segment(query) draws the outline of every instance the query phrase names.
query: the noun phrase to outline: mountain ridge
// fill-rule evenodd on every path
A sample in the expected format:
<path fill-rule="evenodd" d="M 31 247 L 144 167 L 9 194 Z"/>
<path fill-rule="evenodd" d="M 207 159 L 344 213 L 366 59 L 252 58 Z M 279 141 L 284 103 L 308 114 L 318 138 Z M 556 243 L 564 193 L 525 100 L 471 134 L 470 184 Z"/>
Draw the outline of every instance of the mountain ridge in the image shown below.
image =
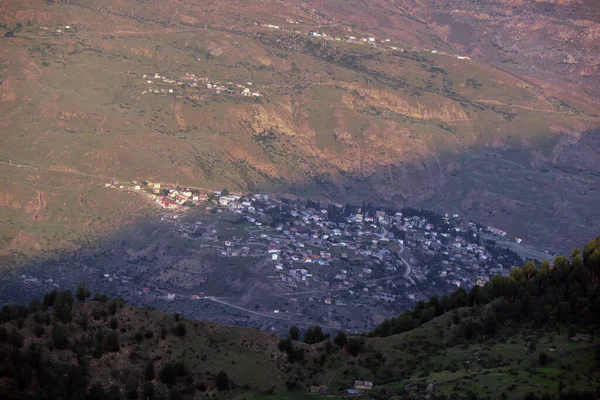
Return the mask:
<path fill-rule="evenodd" d="M 396 13 L 391 5 L 373 3 L 392 14 L 381 18 L 403 34 L 387 35 L 386 27 L 355 20 L 351 5 L 330 1 L 320 6 L 250 2 L 241 14 L 238 5 L 217 3 L 127 3 L 82 1 L 6 4 L 1 22 L 15 37 L 2 39 L 6 67 L 2 73 L 2 162 L 40 167 L 37 174 L 28 174 L 25 186 L 17 170 L 3 164 L 6 174 L 3 196 L 31 205 L 19 209 L 4 206 L 1 212 L 22 228 L 5 227 L 2 251 L 39 254 L 39 250 L 74 246 L 72 239 L 61 241 L 51 228 L 39 228 L 60 218 L 36 219 L 36 192 L 45 193 L 46 206 L 55 209 L 70 201 L 64 189 L 48 185 L 61 170 L 90 175 L 72 182 L 71 192 L 83 190 L 91 203 L 97 202 L 89 187 L 103 183 L 91 175 L 124 179 L 150 178 L 216 189 L 226 186 L 240 190 L 286 192 L 341 201 L 353 200 L 366 194 L 376 202 L 455 209 L 484 224 L 499 225 L 540 245 L 560 246 L 563 239 L 557 236 L 575 218 L 578 224 L 593 224 L 596 216 L 590 206 L 598 177 L 562 171 L 565 146 L 577 146 L 584 156 L 576 162 L 592 171 L 598 157 L 585 143 L 599 125 L 598 99 L 580 90 L 559 91 L 580 86 L 497 66 L 491 58 L 471 54 L 471 60 L 457 58 L 462 52 L 452 45 L 442 45 L 433 32 L 429 2 L 403 2 L 404 11 Z M 184 85 L 156 84 L 167 93 L 157 95 L 141 94 L 151 88 L 142 75 L 158 73 L 173 81 L 189 72 L 213 82 L 243 84 L 251 81 L 263 97 L 251 98 L 221 94 Z M 106 219 L 100 203 L 88 208 L 71 229 L 89 234 L 88 224 Z M 487 207 L 471 206 L 477 196 L 503 205 L 512 212 L 499 216 Z M 534 234 L 522 223 L 542 201 L 543 216 L 532 218 Z M 572 203 L 574 212 L 567 218 L 555 209 Z M 452 177 L 481 175 L 466 186 Z M 327 31 L 332 40 L 308 36 L 308 32 Z M 542 195 L 526 200 L 525 192 L 532 186 Z M 107 221 L 94 223 L 101 232 L 116 224 Z M 378 34 L 374 45 L 363 44 L 359 39 Z M 500 173 L 480 174 L 497 163 Z M 346 37 L 355 35 L 357 43 L 346 43 Z M 398 21 L 413 21 L 403 27 Z M 568 191 L 561 185 L 571 181 Z M 166 88 L 176 90 L 170 97 Z"/>

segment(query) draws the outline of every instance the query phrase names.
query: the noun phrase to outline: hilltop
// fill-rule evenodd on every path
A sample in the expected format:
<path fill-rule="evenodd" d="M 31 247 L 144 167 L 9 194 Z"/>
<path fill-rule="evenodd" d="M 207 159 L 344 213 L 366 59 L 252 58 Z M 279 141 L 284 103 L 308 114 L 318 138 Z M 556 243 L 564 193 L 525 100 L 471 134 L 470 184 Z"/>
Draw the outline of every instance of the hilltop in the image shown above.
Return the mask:
<path fill-rule="evenodd" d="M 0 9 L 2 64 L 0 89 L 1 165 L 0 216 L 4 221 L 0 238 L 3 264 L 8 265 L 58 249 L 72 251 L 146 215 L 149 209 L 139 209 L 125 196 L 108 197 L 98 190 L 104 181 L 113 177 L 126 181 L 142 178 L 212 189 L 226 187 L 242 192 L 292 193 L 299 196 L 344 201 L 370 201 L 388 205 L 425 207 L 439 211 L 451 209 L 483 224 L 496 226 L 536 243 L 565 249 L 584 239 L 581 226 L 596 227 L 600 218 L 593 203 L 598 184 L 598 99 L 591 89 L 598 76 L 593 67 L 596 4 L 576 1 L 578 12 L 567 11 L 567 6 L 545 2 L 493 2 L 479 10 L 480 2 L 462 0 L 460 13 L 444 1 L 355 4 L 351 2 L 269 2 L 223 3 L 218 1 L 138 2 L 82 1 L 7 2 Z M 560 52 L 539 50 L 540 36 L 533 36 L 527 18 L 545 22 L 539 35 L 551 29 Z M 563 79 L 546 79 L 546 71 L 559 73 Z M 554 59 L 534 58 L 537 53 Z"/>
<path fill-rule="evenodd" d="M 258 330 L 191 321 L 180 317 L 132 307 L 98 294 L 92 298 L 84 286 L 80 286 L 75 295 L 66 291 L 54 291 L 27 306 L 4 306 L 1 311 L 0 352 L 2 359 L 0 392 L 5 399 L 67 398 L 72 399 L 236 398 L 259 399 L 341 398 L 343 394 L 358 394 L 366 398 L 464 398 L 475 399 L 538 398 L 593 399 L 600 383 L 600 347 L 596 336 L 599 320 L 598 271 L 600 256 L 600 238 L 587 244 L 583 251 L 574 250 L 571 259 L 561 256 L 554 260 L 553 268 L 546 262 L 538 266 L 529 262 L 506 277 L 496 276 L 484 288 L 476 287 L 469 292 L 460 289 L 442 298 L 433 297 L 395 319 L 386 321 L 368 335 L 348 336 L 342 332 L 329 339 L 318 326 L 301 331 L 292 326 L 287 340 Z M 329 394 L 308 393 L 312 389 Z"/>

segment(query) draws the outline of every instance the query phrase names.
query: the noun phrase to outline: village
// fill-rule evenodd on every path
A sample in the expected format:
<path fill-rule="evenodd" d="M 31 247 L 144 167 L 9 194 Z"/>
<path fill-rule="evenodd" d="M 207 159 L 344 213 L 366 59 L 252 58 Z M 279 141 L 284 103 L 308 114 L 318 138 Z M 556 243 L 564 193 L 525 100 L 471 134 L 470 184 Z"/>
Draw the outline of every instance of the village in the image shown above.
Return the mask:
<path fill-rule="evenodd" d="M 264 28 L 288 31 L 292 31 L 297 34 L 303 34 L 313 38 L 318 38 L 327 41 L 345 42 L 346 43 L 368 45 L 375 48 L 379 46 L 394 51 L 403 52 L 407 51 L 418 52 L 422 51 L 440 55 L 451 56 L 461 60 L 471 60 L 471 58 L 460 54 L 456 55 L 451 54 L 435 49 L 420 49 L 418 48 L 406 49 L 392 42 L 392 40 L 388 38 L 380 40 L 372 36 L 359 37 L 350 35 L 338 36 L 332 35 L 322 31 L 315 31 L 303 32 L 293 27 L 293 25 L 297 25 L 301 22 L 286 17 L 285 22 L 292 26 L 288 28 L 278 25 L 262 23 L 256 23 Z"/>
<path fill-rule="evenodd" d="M 213 81 L 206 77 L 198 77 L 192 73 L 187 73 L 180 77 L 175 79 L 170 78 L 159 73 L 152 74 L 143 74 L 142 78 L 149 87 L 142 92 L 142 94 L 150 93 L 155 94 L 170 94 L 191 99 L 199 99 L 198 94 L 200 90 L 205 90 L 213 94 L 222 94 L 237 95 L 245 97 L 262 97 L 261 93 L 257 92 L 252 89 L 253 83 L 248 81 L 244 84 L 235 84 L 229 81 L 224 83 Z"/>
<path fill-rule="evenodd" d="M 252 301 L 253 307 L 240 303 L 239 298 L 220 288 L 207 276 L 192 287 L 160 286 L 150 280 L 142 280 L 135 290 L 137 296 L 170 302 L 204 301 L 216 303 L 230 311 L 270 319 L 270 326 L 287 326 L 288 322 L 305 318 L 306 324 L 317 323 L 327 328 L 358 330 L 372 326 L 386 315 L 394 315 L 433 295 L 441 296 L 461 286 L 467 290 L 476 285 L 482 286 L 496 273 L 506 274 L 521 261 L 516 253 L 494 245 L 493 237 L 501 238 L 506 232 L 459 219 L 459 214 L 448 213 L 443 215 L 410 209 L 396 210 L 336 203 L 324 204 L 273 197 L 266 194 L 234 194 L 225 189 L 221 191 L 204 191 L 183 187 L 173 187 L 146 180 L 128 182 L 106 182 L 105 187 L 136 192 L 164 210 L 161 220 L 182 238 L 200 249 L 210 250 L 221 260 L 214 263 L 246 264 L 240 271 L 255 270 L 254 278 L 270 288 L 270 297 Z M 129 288 L 136 279 L 126 275 L 105 273 L 104 280 Z M 239 273 L 232 268 L 227 279 Z"/>

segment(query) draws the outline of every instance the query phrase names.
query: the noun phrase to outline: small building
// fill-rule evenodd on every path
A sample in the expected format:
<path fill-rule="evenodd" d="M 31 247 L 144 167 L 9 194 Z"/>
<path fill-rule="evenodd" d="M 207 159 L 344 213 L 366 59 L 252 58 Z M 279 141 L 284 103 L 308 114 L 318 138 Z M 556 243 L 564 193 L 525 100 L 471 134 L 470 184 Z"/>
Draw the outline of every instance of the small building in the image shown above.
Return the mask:
<path fill-rule="evenodd" d="M 329 388 L 325 385 L 320 385 L 316 386 L 311 386 L 309 390 L 312 393 L 320 393 L 324 394 L 327 393 L 328 389 Z"/>
<path fill-rule="evenodd" d="M 370 381 L 361 381 L 357 380 L 355 381 L 354 382 L 354 388 L 358 390 L 371 390 L 373 387 L 373 383 Z"/>

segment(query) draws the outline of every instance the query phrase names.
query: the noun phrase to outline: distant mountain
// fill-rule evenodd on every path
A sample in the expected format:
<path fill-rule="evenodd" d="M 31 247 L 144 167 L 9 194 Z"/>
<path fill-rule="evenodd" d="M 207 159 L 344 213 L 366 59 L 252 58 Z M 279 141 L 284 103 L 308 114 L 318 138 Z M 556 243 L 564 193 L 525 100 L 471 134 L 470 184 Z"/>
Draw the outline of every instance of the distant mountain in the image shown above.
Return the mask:
<path fill-rule="evenodd" d="M 380 2 L 334 1 L 280 2 L 162 1 L 126 2 L 113 0 L 27 1 L 0 4 L 2 67 L 0 74 L 0 169 L 1 256 L 4 264 L 49 250 L 72 249 L 131 221 L 147 209 L 125 196 L 110 197 L 98 189 L 106 179 L 148 179 L 211 188 L 288 193 L 309 197 L 426 207 L 441 211 L 456 211 L 483 224 L 497 226 L 532 243 L 566 250 L 586 238 L 583 227 L 598 228 L 600 211 L 594 206 L 599 181 L 597 63 L 598 3 L 590 1 L 416 1 Z"/>

